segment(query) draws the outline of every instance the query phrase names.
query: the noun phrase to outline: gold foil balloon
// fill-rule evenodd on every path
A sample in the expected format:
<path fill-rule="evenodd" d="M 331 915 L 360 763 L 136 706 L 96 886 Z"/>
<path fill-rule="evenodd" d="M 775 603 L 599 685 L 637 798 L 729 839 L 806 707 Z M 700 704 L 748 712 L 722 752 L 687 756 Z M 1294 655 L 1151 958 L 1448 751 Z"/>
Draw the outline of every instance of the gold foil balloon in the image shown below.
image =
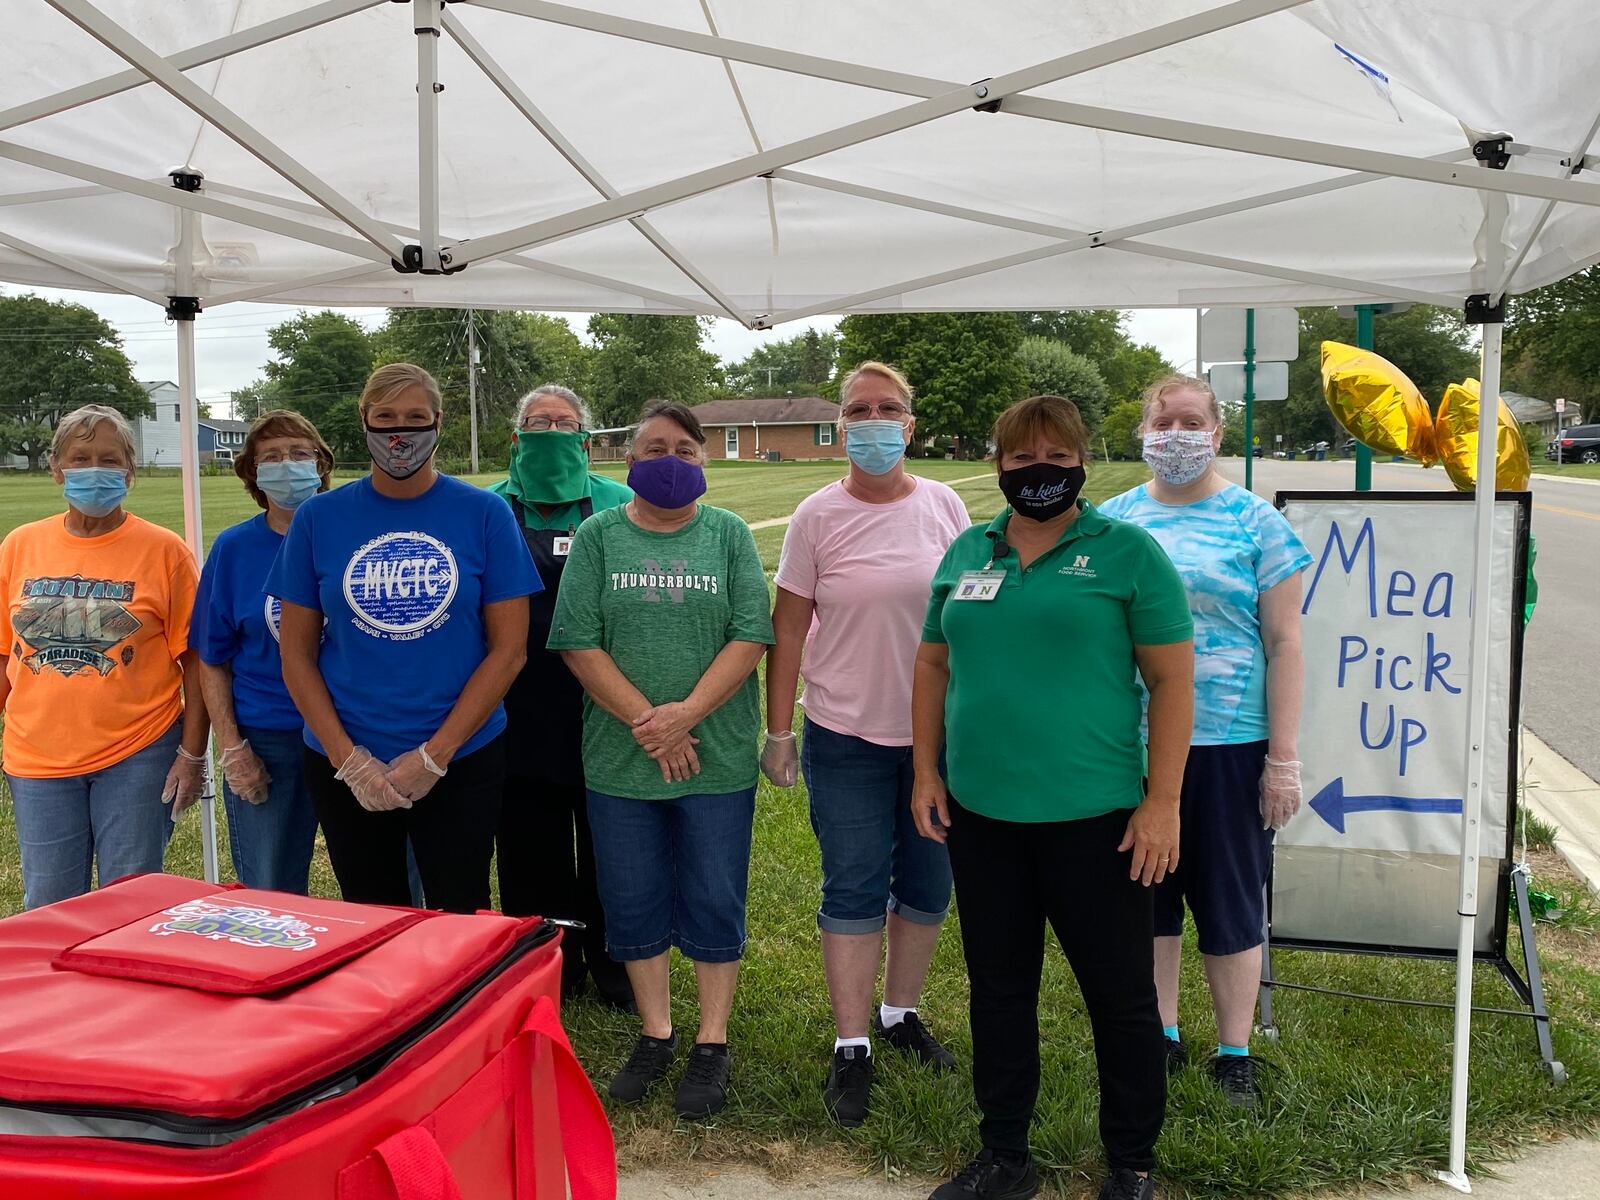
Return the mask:
<path fill-rule="evenodd" d="M 1438 453 L 1449 476 L 1460 491 L 1474 490 L 1476 484 L 1480 393 L 1480 381 L 1470 378 L 1459 384 L 1451 383 L 1446 389 L 1435 420 Z M 1519 425 L 1507 404 L 1500 398 L 1498 405 L 1496 452 L 1496 490 L 1525 491 L 1530 481 L 1531 468 L 1527 447 Z"/>
<path fill-rule="evenodd" d="M 1321 369 L 1325 398 L 1336 419 L 1350 435 L 1377 453 L 1406 456 L 1431 466 L 1436 460 L 1434 424 L 1429 406 L 1414 383 L 1398 368 L 1373 352 L 1333 341 L 1321 343 Z"/>

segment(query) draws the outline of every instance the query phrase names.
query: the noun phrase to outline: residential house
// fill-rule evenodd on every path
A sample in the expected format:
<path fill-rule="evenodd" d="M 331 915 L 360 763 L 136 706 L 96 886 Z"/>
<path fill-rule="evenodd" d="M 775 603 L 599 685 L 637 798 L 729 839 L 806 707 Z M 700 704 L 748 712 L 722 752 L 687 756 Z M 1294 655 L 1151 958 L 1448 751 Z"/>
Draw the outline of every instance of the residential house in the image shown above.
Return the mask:
<path fill-rule="evenodd" d="M 220 461 L 231 462 L 242 449 L 250 426 L 249 422 L 235 420 L 201 417 L 198 421 L 199 461 L 203 463 Z"/>
<path fill-rule="evenodd" d="M 1536 459 L 1545 442 L 1556 437 L 1557 414 L 1553 403 L 1510 391 L 1502 391 L 1501 395 L 1522 428 L 1524 438 Z M 1561 415 L 1561 427 L 1567 428 L 1579 422 L 1575 405 L 1570 405 L 1567 412 Z"/>
<path fill-rule="evenodd" d="M 153 407 L 153 414 L 132 421 L 137 463 L 139 467 L 177 467 L 181 465 L 181 422 L 179 388 L 173 381 L 140 381 L 149 396 Z"/>
<path fill-rule="evenodd" d="M 839 405 L 817 396 L 773 398 L 731 398 L 712 401 L 692 408 L 707 434 L 707 454 L 710 459 L 841 459 L 846 456 L 838 435 Z"/>

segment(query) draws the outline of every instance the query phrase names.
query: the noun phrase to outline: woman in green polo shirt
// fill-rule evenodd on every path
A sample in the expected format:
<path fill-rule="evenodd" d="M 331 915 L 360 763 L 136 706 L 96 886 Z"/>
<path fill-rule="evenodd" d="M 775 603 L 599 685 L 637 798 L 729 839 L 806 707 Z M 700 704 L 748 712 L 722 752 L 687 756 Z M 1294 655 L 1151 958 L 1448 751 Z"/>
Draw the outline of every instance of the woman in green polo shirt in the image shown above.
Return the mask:
<path fill-rule="evenodd" d="M 1137 527 L 1105 518 L 1081 498 L 1088 437 L 1075 405 L 1059 396 L 1037 396 L 1010 407 L 993 430 L 999 485 L 1009 504 L 991 524 L 972 528 L 953 543 L 937 570 L 916 664 L 913 700 L 914 814 L 923 835 L 948 844 L 969 978 L 974 1088 L 980 1110 L 982 1151 L 932 1200 L 1023 1200 L 1039 1190 L 1027 1138 L 1040 1078 L 1038 999 L 1046 923 L 1053 929 L 1078 980 L 1093 1029 L 1101 1093 L 1100 1130 L 1110 1168 L 1101 1197 L 1147 1200 L 1165 1102 L 1165 1054 L 1153 980 L 1153 911 L 1150 885 L 1177 866 L 1179 793 L 1192 722 L 1193 628 L 1182 582 L 1157 542 Z M 1150 692 L 1148 772 L 1141 744 L 1140 677 Z M 941 746 L 947 755 L 947 776 L 938 771 Z"/>
<path fill-rule="evenodd" d="M 668 956 L 673 945 L 694 964 L 700 1004 L 699 1028 L 674 1100 L 679 1116 L 704 1119 L 724 1106 L 731 1067 L 726 1029 L 745 940 L 745 908 L 758 767 L 759 703 L 755 667 L 774 638 L 765 577 L 749 527 L 734 513 L 697 502 L 706 489 L 703 430 L 694 414 L 682 404 L 655 400 L 642 411 L 628 459 L 632 501 L 594 516 L 579 527 L 567 559 L 548 647 L 560 652 L 585 689 L 582 749 L 600 895 L 606 914 L 609 954 L 626 964 L 643 1028 L 633 1053 L 609 1085 L 614 1099 L 635 1103 L 669 1071 L 678 1045 L 670 1010 Z"/>
<path fill-rule="evenodd" d="M 495 850 L 502 912 L 512 915 L 541 915 L 580 922 L 584 928 L 569 930 L 563 943 L 562 998 L 573 996 L 591 975 L 600 998 L 617 1008 L 632 1007 L 632 990 L 624 967 L 607 955 L 605 922 L 596 884 L 593 847 L 587 815 L 581 742 L 583 690 L 558 654 L 546 648 L 561 579 L 576 530 L 590 516 L 628 502 L 633 492 L 619 481 L 589 470 L 588 445 L 593 422 L 587 403 L 569 388 L 547 383 L 530 391 L 519 401 L 507 478 L 490 488 L 508 501 L 546 589 L 530 601 L 527 661 L 505 697 L 509 753 Z"/>

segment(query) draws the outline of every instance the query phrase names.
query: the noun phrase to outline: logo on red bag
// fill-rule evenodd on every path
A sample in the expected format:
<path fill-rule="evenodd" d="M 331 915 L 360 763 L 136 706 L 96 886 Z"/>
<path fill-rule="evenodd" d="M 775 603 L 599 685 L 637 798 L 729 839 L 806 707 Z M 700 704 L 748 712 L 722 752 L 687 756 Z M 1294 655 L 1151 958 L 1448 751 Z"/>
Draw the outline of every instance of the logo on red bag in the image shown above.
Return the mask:
<path fill-rule="evenodd" d="M 318 943 L 313 934 L 329 932 L 327 927 L 313 925 L 290 914 L 274 914 L 271 909 L 249 906 L 222 906 L 194 899 L 167 909 L 161 914 L 174 919 L 151 926 L 150 933 L 163 937 L 178 933 L 188 933 L 214 941 L 298 951 L 314 948 Z"/>

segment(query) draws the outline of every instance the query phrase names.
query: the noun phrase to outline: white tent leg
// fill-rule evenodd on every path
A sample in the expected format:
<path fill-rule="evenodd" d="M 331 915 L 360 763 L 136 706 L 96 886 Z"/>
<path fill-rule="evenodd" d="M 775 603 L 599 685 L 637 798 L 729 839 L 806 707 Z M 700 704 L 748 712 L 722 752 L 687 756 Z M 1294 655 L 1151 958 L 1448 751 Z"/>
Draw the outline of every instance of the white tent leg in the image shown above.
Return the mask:
<path fill-rule="evenodd" d="M 185 539 L 198 564 L 204 559 L 202 510 L 199 485 L 198 428 L 194 316 L 191 311 L 176 317 L 182 480 Z M 203 874 L 208 883 L 220 881 L 211 746 L 208 736 L 199 806 L 202 831 Z M 198 213 L 188 209 L 177 210 L 178 237 L 174 275 L 175 297 L 195 297 L 196 293 L 193 265 L 198 234 Z M 199 172 L 174 173 L 174 187 L 185 187 L 189 182 L 198 190 Z"/>
<path fill-rule="evenodd" d="M 1459 871 L 1457 970 L 1448 1170 L 1439 1174 L 1441 1181 L 1461 1192 L 1470 1193 L 1471 1186 L 1465 1171 L 1474 949 L 1478 906 L 1481 824 L 1485 784 L 1489 776 L 1488 750 L 1490 625 L 1494 608 L 1491 597 L 1496 480 L 1496 454 L 1502 354 L 1502 324 L 1493 322 L 1482 324 L 1481 383 L 1475 497 L 1474 581 L 1471 593 L 1472 629 L 1468 699 L 1468 754 Z M 1484 250 L 1486 281 L 1497 281 L 1504 266 L 1503 239 L 1509 204 L 1503 194 L 1485 195 Z M 1490 305 L 1503 298 L 1490 295 Z"/>

